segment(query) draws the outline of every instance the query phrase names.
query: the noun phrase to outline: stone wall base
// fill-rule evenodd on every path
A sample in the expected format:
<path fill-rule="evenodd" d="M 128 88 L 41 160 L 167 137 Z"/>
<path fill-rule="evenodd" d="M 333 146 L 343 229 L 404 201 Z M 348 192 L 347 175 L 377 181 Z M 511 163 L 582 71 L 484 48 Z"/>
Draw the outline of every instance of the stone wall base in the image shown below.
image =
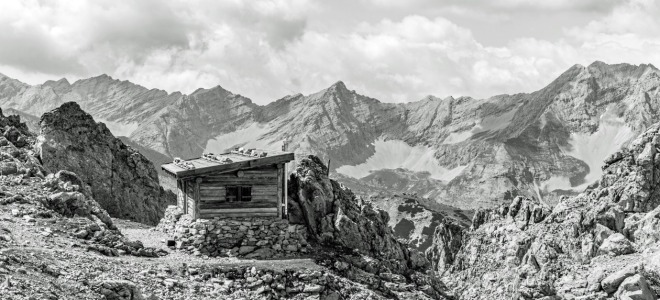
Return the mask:
<path fill-rule="evenodd" d="M 248 258 L 267 259 L 271 258 L 304 256 L 309 250 L 305 225 L 290 225 L 287 220 L 267 218 L 221 218 L 192 220 L 189 215 L 183 215 L 176 206 L 169 206 L 157 229 L 172 234 L 176 243 L 176 248 L 198 255 L 213 257 L 236 256 Z"/>

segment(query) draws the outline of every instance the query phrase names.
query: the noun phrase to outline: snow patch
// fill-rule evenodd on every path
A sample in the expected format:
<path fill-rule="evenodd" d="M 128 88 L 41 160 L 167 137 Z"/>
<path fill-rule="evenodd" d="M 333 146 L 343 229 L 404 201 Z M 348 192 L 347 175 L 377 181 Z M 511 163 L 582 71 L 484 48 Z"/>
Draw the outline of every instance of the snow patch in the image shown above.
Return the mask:
<path fill-rule="evenodd" d="M 264 138 L 264 137 L 271 129 L 265 125 L 254 123 L 249 126 L 230 133 L 219 135 L 207 142 L 204 152 L 219 153 L 227 151 L 236 147 L 243 147 L 265 149 L 273 148 L 276 145 L 282 142 Z"/>
<path fill-rule="evenodd" d="M 413 147 L 400 140 L 387 140 L 380 139 L 374 142 L 375 149 L 375 153 L 364 163 L 354 166 L 345 165 L 338 168 L 337 172 L 354 178 L 359 179 L 369 175 L 372 171 L 384 169 L 394 169 L 401 168 L 419 172 L 429 172 L 434 180 L 450 181 L 460 174 L 468 166 L 458 166 L 452 169 L 448 169 L 440 166 L 434 156 L 434 152 L 431 148 L 420 145 Z"/>
<path fill-rule="evenodd" d="M 571 186 L 570 179 L 570 178 L 562 176 L 552 176 L 551 178 L 545 181 L 541 182 L 541 189 L 544 193 L 548 193 L 557 190 L 571 190 L 575 189 Z"/>
<path fill-rule="evenodd" d="M 585 177 L 585 183 L 577 187 L 572 188 L 576 190 L 581 190 L 601 178 L 603 161 L 613 153 L 617 151 L 627 142 L 631 140 L 635 137 L 635 133 L 631 128 L 627 126 L 623 120 L 610 115 L 606 112 L 601 117 L 601 121 L 598 129 L 594 134 L 572 133 L 568 149 L 561 149 L 564 154 L 583 161 L 589 166 L 590 172 Z"/>
<path fill-rule="evenodd" d="M 465 131 L 461 132 L 453 132 L 448 135 L 443 142 L 443 144 L 456 144 L 464 141 L 470 138 L 473 134 L 471 131 Z"/>

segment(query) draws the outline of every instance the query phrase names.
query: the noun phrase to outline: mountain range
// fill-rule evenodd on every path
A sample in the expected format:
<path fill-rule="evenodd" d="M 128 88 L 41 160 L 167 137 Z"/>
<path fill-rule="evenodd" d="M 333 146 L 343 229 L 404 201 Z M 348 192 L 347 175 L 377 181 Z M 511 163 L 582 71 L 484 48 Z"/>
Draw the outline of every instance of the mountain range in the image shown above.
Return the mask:
<path fill-rule="evenodd" d="M 519 195 L 530 197 L 549 204 L 555 204 L 561 196 L 577 194 L 597 181 L 601 174 L 600 163 L 660 118 L 660 71 L 652 65 L 608 64 L 596 61 L 588 66 L 574 65 L 545 87 L 535 92 L 476 99 L 469 97 L 429 97 L 409 103 L 386 103 L 351 90 L 341 81 L 311 95 L 295 94 L 261 106 L 244 97 L 218 86 L 208 89 L 199 89 L 189 95 L 145 88 L 127 81 L 116 80 L 106 75 L 70 82 L 64 79 L 32 86 L 0 74 L 0 107 L 17 111 L 28 124 L 42 114 L 66 102 L 73 101 L 129 144 L 148 151 L 147 156 L 157 165 L 175 157 L 190 158 L 199 156 L 204 152 L 218 152 L 238 146 L 279 149 L 286 140 L 290 150 L 300 154 L 315 154 L 330 162 L 332 175 L 354 190 L 367 194 L 378 192 L 407 193 L 466 210 L 484 207 L 494 207 Z"/>

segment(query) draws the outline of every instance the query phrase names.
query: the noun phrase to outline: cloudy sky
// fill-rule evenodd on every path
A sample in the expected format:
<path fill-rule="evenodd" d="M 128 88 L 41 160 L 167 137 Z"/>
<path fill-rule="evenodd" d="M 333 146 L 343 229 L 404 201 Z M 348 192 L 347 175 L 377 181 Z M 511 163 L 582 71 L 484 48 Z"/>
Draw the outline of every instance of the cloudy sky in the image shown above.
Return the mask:
<path fill-rule="evenodd" d="M 74 80 L 106 73 L 117 79 L 129 80 L 147 87 L 189 93 L 198 88 L 218 85 L 251 98 L 258 103 L 266 103 L 290 94 L 316 92 L 341 79 L 351 89 L 386 102 L 416 101 L 427 95 L 488 97 L 497 94 L 536 91 L 575 63 L 586 65 L 594 61 L 660 64 L 660 0 L 560 0 L 546 1 L 524 0 L 335 0 L 331 1 L 283 0 L 246 1 L 188 0 L 98 0 L 36 0 L 31 1 L 3 1 L 0 13 L 0 73 L 33 84 L 63 77 Z"/>

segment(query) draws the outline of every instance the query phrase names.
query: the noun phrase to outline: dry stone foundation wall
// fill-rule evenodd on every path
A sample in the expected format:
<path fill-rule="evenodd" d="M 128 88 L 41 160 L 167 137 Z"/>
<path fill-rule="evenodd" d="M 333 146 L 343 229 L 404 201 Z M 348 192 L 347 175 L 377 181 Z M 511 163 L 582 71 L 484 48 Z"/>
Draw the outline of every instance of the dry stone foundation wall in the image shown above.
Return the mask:
<path fill-rule="evenodd" d="M 169 233 L 174 237 L 176 249 L 188 251 L 196 255 L 202 255 L 214 257 L 221 256 L 238 256 L 248 258 L 265 258 L 302 256 L 309 252 L 309 245 L 307 241 L 306 226 L 291 224 L 286 220 L 267 218 L 221 218 L 192 220 L 189 215 L 185 215 L 175 206 L 171 206 L 165 211 L 165 216 L 158 226 L 159 230 Z"/>

